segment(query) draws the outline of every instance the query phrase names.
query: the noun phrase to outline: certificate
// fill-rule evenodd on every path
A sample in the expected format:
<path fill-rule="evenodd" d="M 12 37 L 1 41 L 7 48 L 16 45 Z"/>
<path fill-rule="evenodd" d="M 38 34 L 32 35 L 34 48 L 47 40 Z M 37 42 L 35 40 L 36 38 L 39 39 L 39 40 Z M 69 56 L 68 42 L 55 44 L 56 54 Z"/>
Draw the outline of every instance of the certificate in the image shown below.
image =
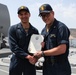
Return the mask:
<path fill-rule="evenodd" d="M 42 35 L 37 34 L 33 34 L 31 37 L 28 48 L 28 52 L 31 53 L 35 53 L 40 50 L 41 50 L 42 47 L 41 44 L 43 42 L 44 38 Z"/>

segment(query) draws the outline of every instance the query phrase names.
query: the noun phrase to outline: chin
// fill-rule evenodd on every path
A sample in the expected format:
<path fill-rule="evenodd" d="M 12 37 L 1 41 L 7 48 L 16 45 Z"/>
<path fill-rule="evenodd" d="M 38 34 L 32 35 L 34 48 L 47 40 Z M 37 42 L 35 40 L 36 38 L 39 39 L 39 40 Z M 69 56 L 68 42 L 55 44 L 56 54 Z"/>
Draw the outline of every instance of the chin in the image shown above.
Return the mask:
<path fill-rule="evenodd" d="M 27 21 L 23 21 L 23 23 L 27 23 Z"/>
<path fill-rule="evenodd" d="M 51 23 L 46 23 L 48 25 Z"/>

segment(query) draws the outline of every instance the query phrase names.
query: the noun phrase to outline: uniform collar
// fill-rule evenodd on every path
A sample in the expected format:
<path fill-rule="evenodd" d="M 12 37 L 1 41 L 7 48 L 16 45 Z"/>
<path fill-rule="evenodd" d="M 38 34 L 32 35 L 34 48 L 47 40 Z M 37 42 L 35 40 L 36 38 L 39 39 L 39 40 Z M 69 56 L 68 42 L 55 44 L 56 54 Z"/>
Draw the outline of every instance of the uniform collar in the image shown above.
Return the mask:
<path fill-rule="evenodd" d="M 48 32 L 46 30 L 46 26 L 45 24 L 44 31 L 44 32 L 46 36 L 55 28 L 56 28 L 56 26 L 58 22 L 55 18 L 54 21 Z"/>
<path fill-rule="evenodd" d="M 51 25 L 49 31 L 53 28 L 55 28 L 58 22 L 55 18 L 54 21 L 52 25 L 52 27 Z M 44 29 L 46 30 L 46 24 Z"/>
<path fill-rule="evenodd" d="M 22 32 L 26 33 L 23 28 L 21 23 L 19 23 L 17 28 L 21 30 Z M 30 24 L 29 22 L 30 26 L 28 33 L 29 34 L 31 34 L 33 29 L 35 28 L 31 25 L 31 22 Z"/>

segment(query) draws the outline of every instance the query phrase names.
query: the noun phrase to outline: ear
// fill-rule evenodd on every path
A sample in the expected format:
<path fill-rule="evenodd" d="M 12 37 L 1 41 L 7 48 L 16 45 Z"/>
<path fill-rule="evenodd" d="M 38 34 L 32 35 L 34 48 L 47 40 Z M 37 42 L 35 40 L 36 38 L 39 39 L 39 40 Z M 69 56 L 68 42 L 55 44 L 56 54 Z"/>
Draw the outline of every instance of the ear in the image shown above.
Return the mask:
<path fill-rule="evenodd" d="M 54 11 L 52 11 L 53 16 L 54 15 Z"/>

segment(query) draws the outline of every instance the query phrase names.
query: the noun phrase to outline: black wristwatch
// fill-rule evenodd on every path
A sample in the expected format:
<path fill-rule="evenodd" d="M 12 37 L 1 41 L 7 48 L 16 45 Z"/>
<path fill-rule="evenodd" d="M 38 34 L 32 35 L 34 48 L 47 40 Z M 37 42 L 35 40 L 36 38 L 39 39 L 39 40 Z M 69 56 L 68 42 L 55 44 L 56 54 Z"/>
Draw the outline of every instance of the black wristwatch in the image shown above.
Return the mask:
<path fill-rule="evenodd" d="M 43 50 L 41 56 L 44 57 L 45 55 Z"/>

